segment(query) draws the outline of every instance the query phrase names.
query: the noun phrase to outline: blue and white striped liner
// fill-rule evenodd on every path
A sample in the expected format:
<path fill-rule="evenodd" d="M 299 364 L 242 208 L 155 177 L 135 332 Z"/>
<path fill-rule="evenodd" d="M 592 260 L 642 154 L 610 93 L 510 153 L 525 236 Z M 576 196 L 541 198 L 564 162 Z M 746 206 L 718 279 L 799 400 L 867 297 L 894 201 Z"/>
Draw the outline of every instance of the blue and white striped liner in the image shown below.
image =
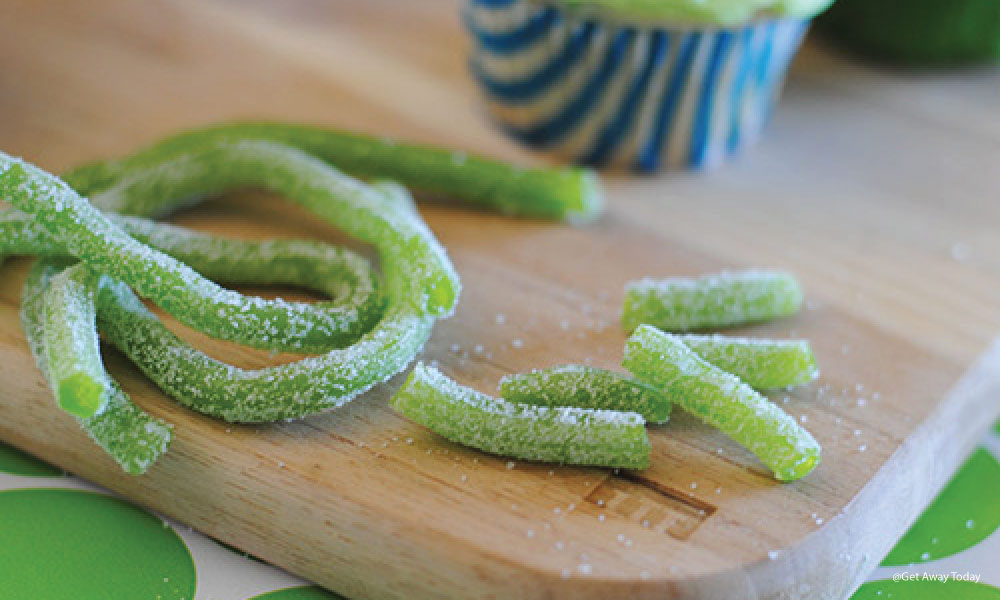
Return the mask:
<path fill-rule="evenodd" d="M 787 68 L 808 27 L 808 21 L 790 19 L 762 21 L 737 29 L 677 29 L 610 24 L 568 14 L 558 8 L 526 0 L 469 0 L 464 18 L 475 43 L 470 68 L 483 89 L 491 111 L 508 133 L 528 144 L 550 150 L 578 162 L 597 166 L 614 165 L 645 171 L 680 168 L 701 168 L 715 165 L 757 139 L 779 95 Z"/>

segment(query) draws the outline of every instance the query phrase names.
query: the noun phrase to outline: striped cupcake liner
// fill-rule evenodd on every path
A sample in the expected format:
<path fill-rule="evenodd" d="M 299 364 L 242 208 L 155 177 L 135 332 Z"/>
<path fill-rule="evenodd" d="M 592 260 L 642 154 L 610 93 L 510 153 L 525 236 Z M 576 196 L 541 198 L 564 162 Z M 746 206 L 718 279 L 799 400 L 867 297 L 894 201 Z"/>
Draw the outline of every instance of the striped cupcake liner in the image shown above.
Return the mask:
<path fill-rule="evenodd" d="M 756 140 L 780 94 L 786 71 L 808 28 L 808 21 L 787 19 L 756 22 L 738 29 L 678 29 L 611 24 L 568 14 L 555 7 L 526 0 L 468 0 L 464 18 L 475 44 L 470 68 L 483 89 L 491 113 L 509 134 L 529 145 L 546 149 L 580 163 L 598 166 L 616 165 L 649 172 L 665 169 L 710 167 Z"/>

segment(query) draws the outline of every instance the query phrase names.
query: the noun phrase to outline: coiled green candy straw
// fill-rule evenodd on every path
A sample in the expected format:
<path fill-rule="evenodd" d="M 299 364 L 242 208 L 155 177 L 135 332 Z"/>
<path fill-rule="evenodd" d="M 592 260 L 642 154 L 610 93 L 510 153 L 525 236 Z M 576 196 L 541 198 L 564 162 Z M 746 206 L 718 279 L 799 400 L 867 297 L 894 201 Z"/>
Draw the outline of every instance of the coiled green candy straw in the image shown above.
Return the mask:
<path fill-rule="evenodd" d="M 359 333 L 355 314 L 344 324 L 341 312 L 322 311 L 309 304 L 251 298 L 224 289 L 181 262 L 134 239 L 93 206 L 55 178 L 23 163 L 11 163 L 7 169 L 0 161 L 0 190 L 15 207 L 29 213 L 63 245 L 64 253 L 83 259 L 96 271 L 123 280 L 184 323 L 211 336 L 271 350 L 320 351 L 350 343 Z M 299 151 L 271 144 L 243 142 L 231 146 L 217 144 L 148 168 L 99 195 L 105 199 L 116 199 L 125 210 L 140 203 L 147 212 L 166 213 L 197 196 L 242 186 L 258 186 L 284 194 L 362 240 L 374 244 L 391 257 L 412 253 L 415 278 L 425 286 L 419 292 L 423 308 L 434 316 L 447 316 L 454 307 L 460 286 L 443 250 L 417 218 L 398 209 L 383 210 L 390 205 L 383 195 Z M 347 328 L 346 339 L 336 335 Z"/>
<path fill-rule="evenodd" d="M 264 421 L 301 416 L 340 405 L 404 368 L 426 341 L 433 321 L 452 312 L 461 286 L 445 254 L 417 214 L 403 187 L 385 181 L 369 187 L 294 149 L 263 142 L 219 143 L 134 170 L 99 195 L 102 200 L 134 214 L 165 214 L 200 197 L 235 186 L 256 185 L 284 193 L 327 220 L 376 247 L 384 272 L 384 294 L 378 295 L 364 259 L 321 244 L 298 241 L 245 242 L 221 239 L 139 219 L 102 214 L 54 177 L 20 161 L 0 154 L 0 194 L 21 210 L 0 210 L 0 256 L 30 253 L 54 257 L 74 255 L 84 262 L 60 272 L 51 265 L 30 280 L 32 295 L 26 287 L 25 320 L 37 359 L 64 405 L 86 420 L 100 418 L 105 432 L 130 427 L 122 407 L 135 409 L 106 375 L 96 352 L 97 340 L 92 321 L 95 312 L 102 331 L 172 396 L 197 410 L 233 421 Z M 300 320 L 348 313 L 352 327 L 374 326 L 365 331 L 340 333 L 348 337 L 320 343 L 331 351 L 293 363 L 254 371 L 241 370 L 215 361 L 174 337 L 131 292 L 128 283 L 195 328 L 226 332 L 226 317 L 259 309 L 286 309 Z M 292 283 L 316 288 L 316 281 L 332 281 L 324 291 L 335 298 L 329 303 L 304 304 L 248 299 L 214 285 L 209 278 L 248 283 Z M 270 311 L 278 316 L 244 338 L 239 330 L 229 338 L 282 350 L 302 350 L 302 345 L 277 327 L 281 310 Z M 185 310 L 183 299 L 189 300 L 198 310 Z M 89 349 L 81 354 L 67 351 L 73 347 Z M 115 456 L 124 467 L 129 456 Z"/>

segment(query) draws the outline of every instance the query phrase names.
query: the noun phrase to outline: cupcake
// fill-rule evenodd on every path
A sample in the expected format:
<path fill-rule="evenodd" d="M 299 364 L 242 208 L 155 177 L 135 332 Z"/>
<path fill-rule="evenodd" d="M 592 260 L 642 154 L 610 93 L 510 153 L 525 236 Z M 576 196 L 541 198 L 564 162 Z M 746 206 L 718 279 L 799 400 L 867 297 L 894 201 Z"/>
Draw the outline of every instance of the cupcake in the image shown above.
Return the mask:
<path fill-rule="evenodd" d="M 490 113 L 505 131 L 523 142 L 579 163 L 597 166 L 613 165 L 649 172 L 665 169 L 709 167 L 736 153 L 757 138 L 778 97 L 787 68 L 808 27 L 809 19 L 828 5 L 831 0 L 563 0 L 557 3 L 528 0 L 468 0 L 464 19 L 474 43 L 470 67 L 484 92 Z"/>
<path fill-rule="evenodd" d="M 1000 0 L 843 0 L 818 22 L 822 30 L 837 41 L 859 52 L 876 58 L 918 65 L 940 65 L 1000 60 Z"/>

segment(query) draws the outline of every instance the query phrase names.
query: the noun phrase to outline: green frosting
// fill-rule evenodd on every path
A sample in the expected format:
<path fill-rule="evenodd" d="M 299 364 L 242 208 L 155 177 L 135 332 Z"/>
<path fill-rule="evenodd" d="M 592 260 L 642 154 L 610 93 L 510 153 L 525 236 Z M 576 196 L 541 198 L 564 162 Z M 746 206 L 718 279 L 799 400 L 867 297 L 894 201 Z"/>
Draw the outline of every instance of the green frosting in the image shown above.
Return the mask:
<path fill-rule="evenodd" d="M 828 7 L 834 0 L 556 0 L 556 4 L 578 13 L 627 22 L 662 22 L 703 25 L 738 26 L 759 18 L 811 18 Z"/>

